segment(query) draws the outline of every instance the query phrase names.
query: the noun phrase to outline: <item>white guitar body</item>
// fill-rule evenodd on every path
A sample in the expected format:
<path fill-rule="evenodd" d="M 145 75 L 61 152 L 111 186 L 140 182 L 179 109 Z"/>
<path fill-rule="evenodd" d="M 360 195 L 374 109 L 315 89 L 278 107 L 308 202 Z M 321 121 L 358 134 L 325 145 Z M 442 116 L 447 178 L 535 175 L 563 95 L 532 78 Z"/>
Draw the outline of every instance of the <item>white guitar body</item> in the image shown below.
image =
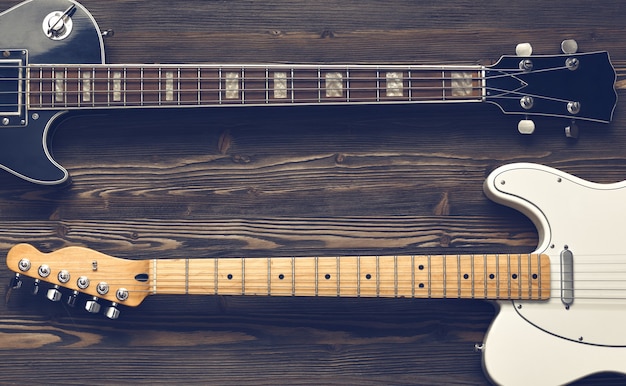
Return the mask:
<path fill-rule="evenodd" d="M 534 164 L 518 163 L 503 166 L 493 171 L 485 182 L 484 191 L 490 199 L 520 211 L 532 219 L 539 232 L 539 245 L 535 253 L 549 254 L 551 262 L 551 299 L 546 302 L 514 301 L 498 302 L 499 312 L 488 332 L 483 347 L 483 367 L 493 382 L 505 385 L 547 385 L 564 384 L 594 373 L 606 371 L 626 373 L 626 227 L 626 182 L 607 184 L 592 183 L 548 167 Z M 573 292 L 565 292 L 565 304 L 562 300 L 562 288 L 567 289 L 568 268 L 562 269 L 561 255 L 564 250 L 570 251 L 573 257 Z M 566 306 L 568 294 L 574 299 Z"/>

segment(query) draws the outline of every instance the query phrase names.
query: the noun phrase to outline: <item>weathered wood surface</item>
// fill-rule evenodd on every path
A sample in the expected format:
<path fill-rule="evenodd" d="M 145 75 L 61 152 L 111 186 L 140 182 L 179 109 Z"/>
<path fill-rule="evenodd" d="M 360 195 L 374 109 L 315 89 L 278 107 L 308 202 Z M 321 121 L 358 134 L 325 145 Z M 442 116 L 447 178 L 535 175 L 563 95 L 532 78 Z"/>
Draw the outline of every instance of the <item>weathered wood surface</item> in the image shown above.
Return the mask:
<path fill-rule="evenodd" d="M 531 252 L 537 241 L 536 230 L 523 215 L 489 201 L 482 193 L 482 180 L 496 166 L 515 161 L 539 162 L 600 183 L 626 179 L 626 133 L 625 102 L 620 102 L 611 126 L 581 124 L 582 136 L 576 143 L 565 139 L 561 122 L 542 120 L 532 138 L 516 134 L 516 119 L 503 116 L 490 105 L 399 107 L 230 109 L 109 113 L 69 118 L 56 132 L 52 148 L 56 158 L 73 174 L 72 185 L 60 188 L 34 186 L 6 174 L 0 174 L 0 255 L 17 242 L 29 242 L 44 250 L 79 244 L 124 258 L 235 257 L 434 253 Z M 168 296 L 150 298 L 137 309 L 123 309 L 119 320 L 111 321 L 30 296 L 27 289 L 13 294 L 9 304 L 0 303 L 0 383 L 117 384 L 121 383 L 302 384 L 485 384 L 479 354 L 473 353 L 473 344 L 481 341 L 495 312 L 488 302 L 367 299 Z M 616 66 L 626 64 L 626 33 L 623 28 L 626 11 L 621 1 L 607 1 L 592 7 L 587 1 L 472 2 L 350 1 L 111 1 L 83 0 L 103 29 L 114 28 L 115 36 L 105 41 L 109 63 L 258 62 L 366 62 L 489 63 L 512 51 L 518 42 L 531 41 L 536 53 L 557 53 L 562 39 L 576 38 L 582 51 L 609 50 Z M 623 383 L 623 376 L 595 375 L 580 384 Z M 1 268 L 0 280 L 8 282 L 11 273 Z M 2 10 L 14 5 L 14 1 L 1 0 Z"/>

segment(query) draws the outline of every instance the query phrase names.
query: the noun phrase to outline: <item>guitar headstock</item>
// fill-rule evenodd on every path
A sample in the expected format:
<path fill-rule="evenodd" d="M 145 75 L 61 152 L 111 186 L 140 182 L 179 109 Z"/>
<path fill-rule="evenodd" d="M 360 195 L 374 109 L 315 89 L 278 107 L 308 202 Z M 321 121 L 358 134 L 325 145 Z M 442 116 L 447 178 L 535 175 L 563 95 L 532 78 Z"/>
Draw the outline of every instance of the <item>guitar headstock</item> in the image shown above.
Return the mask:
<path fill-rule="evenodd" d="M 574 40 L 565 40 L 562 44 L 563 55 L 532 55 L 532 49 L 528 43 L 518 45 L 516 56 L 503 56 L 497 63 L 485 69 L 485 100 L 495 104 L 506 114 L 515 114 L 524 116 L 518 127 L 521 134 L 531 134 L 534 130 L 534 123 L 528 118 L 534 116 L 544 116 L 564 118 L 570 121 L 576 120 L 606 123 L 610 122 L 617 102 L 617 94 L 615 90 L 616 73 L 611 63 L 607 52 L 576 53 L 577 45 Z M 575 138 L 577 129 L 571 123 L 566 129 L 566 136 Z"/>
<path fill-rule="evenodd" d="M 70 306 L 74 306 L 80 297 L 85 298 L 85 310 L 94 313 L 100 312 L 100 299 L 111 302 L 110 306 L 105 309 L 105 315 L 113 320 L 119 316 L 118 304 L 129 306 L 138 306 L 149 294 L 148 274 L 149 270 L 149 260 L 131 260 L 116 258 L 84 247 L 66 247 L 50 253 L 41 252 L 29 244 L 19 244 L 11 248 L 7 256 L 7 267 L 17 274 L 11 284 L 11 288 L 19 288 L 22 284 L 21 277 L 26 276 L 34 279 L 33 293 L 43 291 L 42 283 L 46 283 L 46 297 L 53 301 L 60 301 L 63 296 L 62 290 L 66 288 L 67 296 L 66 301 Z"/>

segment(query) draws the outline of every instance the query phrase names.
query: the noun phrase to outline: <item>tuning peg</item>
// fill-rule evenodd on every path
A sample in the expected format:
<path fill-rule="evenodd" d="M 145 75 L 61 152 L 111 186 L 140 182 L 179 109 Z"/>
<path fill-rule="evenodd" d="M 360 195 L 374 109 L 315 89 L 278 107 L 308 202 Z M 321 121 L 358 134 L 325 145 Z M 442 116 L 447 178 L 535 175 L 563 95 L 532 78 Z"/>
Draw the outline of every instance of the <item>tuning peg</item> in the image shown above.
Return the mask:
<path fill-rule="evenodd" d="M 40 281 L 39 279 L 35 279 L 33 284 L 33 288 L 32 288 L 31 292 L 33 295 L 37 295 L 39 293 L 40 285 Z"/>
<path fill-rule="evenodd" d="M 17 289 L 21 288 L 22 284 L 22 281 L 19 273 L 16 273 L 12 279 L 10 280 L 9 287 L 11 289 Z"/>
<path fill-rule="evenodd" d="M 524 119 L 519 121 L 518 126 L 518 133 L 527 135 L 532 134 L 535 130 L 535 125 L 533 121 L 528 119 Z"/>
<path fill-rule="evenodd" d="M 578 45 L 575 39 L 567 39 L 562 41 L 561 46 L 561 51 L 565 54 L 573 54 L 577 52 L 578 50 Z"/>
<path fill-rule="evenodd" d="M 567 138 L 570 138 L 577 139 L 579 135 L 579 128 L 575 120 L 572 120 L 569 126 L 565 127 L 565 134 Z"/>
<path fill-rule="evenodd" d="M 60 300 L 62 296 L 58 285 L 55 285 L 47 291 L 46 296 L 49 300 L 55 302 Z"/>
<path fill-rule="evenodd" d="M 532 47 L 530 43 L 519 43 L 521 44 L 517 44 L 515 51 L 517 56 L 521 56 L 524 57 L 531 56 L 532 52 Z"/>
<path fill-rule="evenodd" d="M 114 320 L 118 318 L 120 313 L 119 309 L 117 307 L 117 303 L 113 302 L 112 302 L 110 307 L 107 308 L 105 312 L 105 316 L 110 319 Z"/>
<path fill-rule="evenodd" d="M 88 312 L 93 313 L 98 313 L 100 310 L 101 306 L 98 302 L 98 298 L 94 296 L 92 299 L 87 301 L 85 305 L 85 308 Z"/>
<path fill-rule="evenodd" d="M 79 292 L 75 290 L 69 296 L 67 300 L 67 305 L 71 307 L 75 307 L 76 302 Z"/>

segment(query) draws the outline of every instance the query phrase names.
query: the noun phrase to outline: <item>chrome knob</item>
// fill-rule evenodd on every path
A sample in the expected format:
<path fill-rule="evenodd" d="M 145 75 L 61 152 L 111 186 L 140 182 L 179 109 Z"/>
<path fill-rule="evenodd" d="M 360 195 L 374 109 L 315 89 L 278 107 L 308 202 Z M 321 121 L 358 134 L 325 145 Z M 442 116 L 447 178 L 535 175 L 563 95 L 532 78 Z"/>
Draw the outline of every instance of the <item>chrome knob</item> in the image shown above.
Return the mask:
<path fill-rule="evenodd" d="M 114 320 L 118 318 L 120 313 L 119 309 L 117 307 L 117 303 L 113 302 L 110 307 L 107 308 L 105 312 L 105 316 L 110 319 Z"/>
<path fill-rule="evenodd" d="M 62 296 L 62 295 L 57 284 L 47 291 L 46 297 L 51 301 L 56 302 L 60 300 Z"/>
<path fill-rule="evenodd" d="M 97 297 L 93 297 L 92 299 L 87 301 L 85 305 L 85 309 L 90 313 L 98 313 L 100 310 L 101 306 L 98 302 L 98 298 Z"/>

